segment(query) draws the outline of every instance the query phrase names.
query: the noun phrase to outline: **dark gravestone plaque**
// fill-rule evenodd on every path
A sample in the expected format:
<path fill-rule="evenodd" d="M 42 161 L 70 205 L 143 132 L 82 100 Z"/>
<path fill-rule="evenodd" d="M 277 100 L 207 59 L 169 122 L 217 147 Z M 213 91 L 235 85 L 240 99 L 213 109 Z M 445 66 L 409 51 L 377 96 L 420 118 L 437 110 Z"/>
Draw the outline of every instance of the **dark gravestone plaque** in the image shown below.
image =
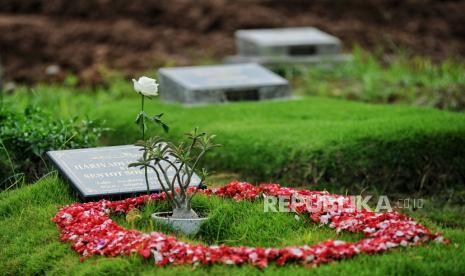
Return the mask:
<path fill-rule="evenodd" d="M 146 193 L 146 186 L 144 174 L 144 170 L 137 167 L 128 168 L 128 164 L 135 162 L 142 156 L 142 152 L 139 147 L 132 145 L 118 146 L 54 151 L 47 152 L 48 157 L 64 178 L 66 178 L 82 199 L 86 200 L 100 198 L 120 198 L 138 194 Z M 155 192 L 163 191 L 155 173 L 150 168 L 148 171 L 149 175 L 150 191 Z M 200 186 L 201 182 L 200 178 L 194 173 L 191 186 Z M 174 168 L 168 174 L 174 175 Z"/>

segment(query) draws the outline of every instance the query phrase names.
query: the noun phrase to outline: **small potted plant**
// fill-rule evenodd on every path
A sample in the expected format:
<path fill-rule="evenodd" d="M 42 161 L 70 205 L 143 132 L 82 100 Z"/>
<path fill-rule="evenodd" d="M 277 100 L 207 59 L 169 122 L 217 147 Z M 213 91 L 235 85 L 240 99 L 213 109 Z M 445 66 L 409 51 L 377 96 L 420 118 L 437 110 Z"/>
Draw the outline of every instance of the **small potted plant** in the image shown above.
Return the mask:
<path fill-rule="evenodd" d="M 167 212 L 153 213 L 152 218 L 158 222 L 170 226 L 176 230 L 189 235 L 197 233 L 201 225 L 207 218 L 200 217 L 192 208 L 192 200 L 198 190 L 196 188 L 192 189 L 193 180 L 196 173 L 200 178 L 200 183 L 203 183 L 208 174 L 205 168 L 198 169 L 199 164 L 208 152 L 220 145 L 214 143 L 215 135 L 211 135 L 201 132 L 196 128 L 191 132 L 186 134 L 186 140 L 176 145 L 173 143 L 163 141 L 161 137 L 153 137 L 145 140 L 145 119 L 149 119 L 154 122 L 160 124 L 167 132 L 168 126 L 160 120 L 161 114 L 150 117 L 146 115 L 143 109 L 143 97 L 142 99 L 142 110 L 136 119 L 136 123 L 140 124 L 143 134 L 142 140 L 136 143 L 137 146 L 141 147 L 142 157 L 136 162 L 130 164 L 131 167 L 139 167 L 145 171 L 145 180 L 147 187 L 147 191 L 149 194 L 149 180 L 148 171 L 150 170 L 154 172 L 156 179 L 165 193 L 172 208 L 172 212 Z M 135 88 L 144 98 L 144 93 L 140 91 L 143 86 L 133 79 Z M 151 79 L 149 88 L 157 88 L 157 85 L 153 86 L 155 80 Z M 152 92 L 150 96 L 157 95 L 152 90 L 148 89 L 144 91 Z"/>

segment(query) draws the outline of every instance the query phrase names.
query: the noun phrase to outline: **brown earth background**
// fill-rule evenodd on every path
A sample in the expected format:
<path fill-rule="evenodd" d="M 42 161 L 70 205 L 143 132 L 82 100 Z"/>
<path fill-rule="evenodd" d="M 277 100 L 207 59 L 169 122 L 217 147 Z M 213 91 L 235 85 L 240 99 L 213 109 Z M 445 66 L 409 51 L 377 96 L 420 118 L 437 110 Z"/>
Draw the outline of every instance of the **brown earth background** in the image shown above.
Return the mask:
<path fill-rule="evenodd" d="M 405 49 L 411 54 L 427 56 L 437 61 L 449 57 L 465 57 L 465 1 L 399 0 L 386 1 L 366 0 L 340 0 L 318 1 L 290 0 L 240 0 L 236 1 L 218 0 L 158 0 L 9 0 L 0 0 L 0 57 L 6 79 L 22 82 L 32 82 L 48 80 L 52 77 L 46 73 L 49 67 L 57 64 L 60 68 L 58 76 L 64 77 L 66 71 L 76 74 L 85 82 L 97 83 L 101 66 L 119 70 L 127 75 L 165 64 L 183 65 L 197 63 L 206 59 L 218 59 L 235 52 L 233 33 L 236 29 L 293 26 L 314 26 L 342 38 L 347 52 L 356 43 L 367 49 L 375 51 L 381 48 L 387 53 Z"/>

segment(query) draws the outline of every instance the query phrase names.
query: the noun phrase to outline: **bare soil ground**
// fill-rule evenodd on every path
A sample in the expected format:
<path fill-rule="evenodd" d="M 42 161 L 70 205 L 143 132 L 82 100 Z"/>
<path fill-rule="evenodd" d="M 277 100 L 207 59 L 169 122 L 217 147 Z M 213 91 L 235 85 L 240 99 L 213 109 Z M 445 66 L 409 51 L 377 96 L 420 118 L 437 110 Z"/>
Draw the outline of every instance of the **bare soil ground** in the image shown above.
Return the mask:
<path fill-rule="evenodd" d="M 51 65 L 59 65 L 62 71 L 54 78 L 62 78 L 66 72 L 74 72 L 86 83 L 98 83 L 100 79 L 99 71 L 100 65 L 119 70 L 128 75 L 151 67 L 168 63 L 191 64 L 206 58 L 219 58 L 235 52 L 233 34 L 235 30 L 243 28 L 280 27 L 287 26 L 314 26 L 340 37 L 344 42 L 348 51 L 355 42 L 373 51 L 382 47 L 387 53 L 406 48 L 410 53 L 428 56 L 437 61 L 447 57 L 465 57 L 465 1 L 401 0 L 382 1 L 372 0 L 334 0 L 330 1 L 278 0 L 200 0 L 196 1 L 178 0 L 110 0 L 81 0 L 77 1 L 57 0 L 0 0 L 0 56 L 6 78 L 17 81 L 33 82 L 52 79 L 46 72 Z"/>

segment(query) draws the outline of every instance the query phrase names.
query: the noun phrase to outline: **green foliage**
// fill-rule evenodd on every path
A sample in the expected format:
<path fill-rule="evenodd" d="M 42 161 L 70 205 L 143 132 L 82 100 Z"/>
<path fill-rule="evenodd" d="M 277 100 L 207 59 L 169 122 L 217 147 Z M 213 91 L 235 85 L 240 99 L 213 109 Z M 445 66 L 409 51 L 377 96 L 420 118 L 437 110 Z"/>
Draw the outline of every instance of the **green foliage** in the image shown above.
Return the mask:
<path fill-rule="evenodd" d="M 284 73 L 294 78 L 300 87 L 300 93 L 308 95 L 315 95 L 339 97 L 352 100 L 380 103 L 405 103 L 422 106 L 427 106 L 456 111 L 465 110 L 465 64 L 451 60 L 447 60 L 437 64 L 426 58 L 417 57 L 409 58 L 403 55 L 397 55 L 387 60 L 383 61 L 371 54 L 356 47 L 354 51 L 352 61 L 329 67 L 318 66 L 307 69 L 301 68 L 290 68 L 284 69 Z"/>
<path fill-rule="evenodd" d="M 96 145 L 104 129 L 100 127 L 98 122 L 88 119 L 80 121 L 76 118 L 64 119 L 58 119 L 40 108 L 33 106 L 28 106 L 23 110 L 18 110 L 6 104 L 0 107 L 0 137 L 2 156 L 0 159 L 0 170 L 2 173 L 0 189 L 4 189 L 10 187 L 22 175 L 26 176 L 26 179 L 31 181 L 43 175 L 47 170 L 47 165 L 44 159 L 44 153 L 49 150 L 89 147 Z"/>
<path fill-rule="evenodd" d="M 190 275 L 220 274 L 251 275 L 259 274 L 272 275 L 381 275 L 391 274 L 404 275 L 457 275 L 465 271 L 465 263 L 463 257 L 465 238 L 462 210 L 448 207 L 448 215 L 440 217 L 441 206 L 434 207 L 437 217 L 429 217 L 430 208 L 427 212 L 412 211 L 411 215 L 435 231 L 440 231 L 453 242 L 448 246 L 431 243 L 425 246 L 411 247 L 373 255 L 361 255 L 352 259 L 321 266 L 316 268 L 290 264 L 283 267 L 272 265 L 262 271 L 249 265 L 237 266 L 216 265 L 194 269 L 190 266 L 166 267 L 157 267 L 153 265 L 153 259 L 145 260 L 137 256 L 95 257 L 81 262 L 78 255 L 70 248 L 69 244 L 60 242 L 57 228 L 50 220 L 56 213 L 60 205 L 69 204 L 76 201 L 67 185 L 54 176 L 49 176 L 32 185 L 0 194 L 0 271 L 2 275 L 46 274 L 57 275 L 123 275 L 131 274 Z M 194 240 L 182 236 L 178 238 L 191 242 L 211 243 L 222 242 L 233 245 L 278 246 L 310 244 L 330 238 L 335 238 L 349 241 L 359 237 L 344 232 L 340 237 L 332 230 L 304 220 L 296 220 L 291 214 L 263 213 L 261 200 L 255 203 L 247 202 L 236 203 L 231 200 L 224 200 L 199 196 L 194 199 L 193 203 L 196 210 L 210 211 L 211 220 L 204 225 L 201 232 Z M 148 218 L 153 210 L 163 211 L 171 207 L 167 204 L 158 204 L 142 210 L 143 219 L 136 221 L 135 227 L 145 231 L 162 229 L 157 225 L 151 226 Z M 123 216 L 116 215 L 113 219 L 126 227 L 130 227 Z M 452 228 L 446 226 L 455 223 L 456 218 L 462 222 Z"/>

